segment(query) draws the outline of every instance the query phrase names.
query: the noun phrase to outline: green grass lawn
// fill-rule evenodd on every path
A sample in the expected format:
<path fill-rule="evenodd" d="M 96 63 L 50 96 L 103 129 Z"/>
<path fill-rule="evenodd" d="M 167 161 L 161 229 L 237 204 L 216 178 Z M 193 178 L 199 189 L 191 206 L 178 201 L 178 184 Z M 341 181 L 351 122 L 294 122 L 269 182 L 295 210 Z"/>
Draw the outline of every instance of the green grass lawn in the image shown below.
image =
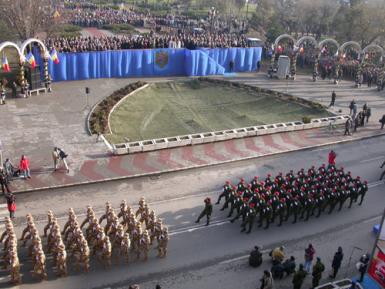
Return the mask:
<path fill-rule="evenodd" d="M 147 88 L 136 93 L 125 100 L 111 115 L 111 127 L 113 134 L 107 137 L 114 143 L 125 142 L 127 138 L 132 141 L 206 132 L 259 125 L 301 120 L 305 116 L 316 118 L 330 115 L 325 110 L 308 107 L 295 102 L 287 101 L 266 93 L 258 93 L 252 89 L 237 88 L 200 81 L 195 80 L 191 81 L 184 81 L 161 83 L 153 83 Z"/>

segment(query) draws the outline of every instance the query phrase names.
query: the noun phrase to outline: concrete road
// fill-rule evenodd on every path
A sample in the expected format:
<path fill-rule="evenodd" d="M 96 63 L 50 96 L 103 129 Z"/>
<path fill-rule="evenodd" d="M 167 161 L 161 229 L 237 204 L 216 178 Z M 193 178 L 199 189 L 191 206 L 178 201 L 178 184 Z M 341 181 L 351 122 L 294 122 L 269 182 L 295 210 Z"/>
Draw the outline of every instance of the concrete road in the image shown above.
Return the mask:
<path fill-rule="evenodd" d="M 331 147 L 338 153 L 337 164 L 351 171 L 354 176 L 359 175 L 370 182 L 370 190 L 362 207 L 356 205 L 350 209 L 345 208 L 341 211 L 294 225 L 287 223 L 279 229 L 275 224 L 267 231 L 255 228 L 251 235 L 244 235 L 239 232 L 239 222 L 232 224 L 227 221 L 225 216 L 227 212 L 219 212 L 219 206 L 215 207 L 212 226 L 194 225 L 194 220 L 201 210 L 204 196 L 215 197 L 227 178 L 237 183 L 240 176 L 250 180 L 254 175 L 264 176 L 269 172 L 273 173 L 286 172 L 290 169 L 298 170 L 302 167 L 307 168 L 312 165 L 318 166 L 326 161 L 330 147 L 321 148 L 271 157 L 166 175 L 151 179 L 147 178 L 51 191 L 30 193 L 18 196 L 18 217 L 30 212 L 44 220 L 44 210 L 51 209 L 61 218 L 62 225 L 66 218 L 64 214 L 69 207 L 73 207 L 80 214 L 84 213 L 87 204 L 92 204 L 100 214 L 106 201 L 110 200 L 116 207 L 122 198 L 133 204 L 137 203 L 140 196 L 145 196 L 158 215 L 162 217 L 170 229 L 169 256 L 161 261 L 155 257 L 155 251 L 151 252 L 151 257 L 147 263 L 135 262 L 128 266 L 114 265 L 111 270 L 104 271 L 99 264 L 93 262 L 91 272 L 87 274 L 78 274 L 72 271 L 69 277 L 62 279 L 56 279 L 48 264 L 50 281 L 41 283 L 34 283 L 29 274 L 25 274 L 23 287 L 38 288 L 96 288 L 119 287 L 135 282 L 143 283 L 144 288 L 153 288 L 156 280 L 163 280 L 169 288 L 235 288 L 230 285 L 237 281 L 238 271 L 242 269 L 244 257 L 256 243 L 268 249 L 283 243 L 300 257 L 302 248 L 298 242 L 312 240 L 323 248 L 322 251 L 332 254 L 340 242 L 345 242 L 341 234 L 342 230 L 361 231 L 363 235 L 357 236 L 358 243 L 349 243 L 348 248 L 354 244 L 366 250 L 372 246 L 369 234 L 373 222 L 377 220 L 385 206 L 384 189 L 383 183 L 377 181 L 380 174 L 379 166 L 385 157 L 384 146 L 385 136 Z M 213 286 L 210 275 L 201 274 L 205 267 L 218 277 L 227 271 L 226 277 L 233 282 L 225 283 L 221 282 Z M 19 254 L 23 264 L 23 273 L 30 268 L 30 263 L 26 257 L 24 250 Z M 242 288 L 255 288 L 256 284 L 254 276 L 251 284 L 249 278 Z M 3 277 L 0 287 L 6 287 L 7 278 Z M 45 223 L 43 220 L 39 224 L 40 231 Z M 17 223 L 23 223 L 23 219 L 19 218 Z M 22 224 L 16 230 L 22 230 Z"/>

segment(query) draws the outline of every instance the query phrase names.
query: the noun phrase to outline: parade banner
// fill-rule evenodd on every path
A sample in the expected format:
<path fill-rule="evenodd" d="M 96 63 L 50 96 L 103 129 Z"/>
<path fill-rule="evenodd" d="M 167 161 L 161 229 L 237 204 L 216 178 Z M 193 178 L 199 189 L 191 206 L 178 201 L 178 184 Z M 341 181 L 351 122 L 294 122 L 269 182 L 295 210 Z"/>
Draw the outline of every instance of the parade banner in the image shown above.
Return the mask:
<path fill-rule="evenodd" d="M 385 218 L 383 217 L 378 238 L 374 249 L 374 253 L 372 258 L 368 272 L 368 273 L 372 279 L 373 279 L 378 283 L 381 288 L 385 289 Z M 385 213 L 384 211 L 384 215 L 385 217 Z"/>

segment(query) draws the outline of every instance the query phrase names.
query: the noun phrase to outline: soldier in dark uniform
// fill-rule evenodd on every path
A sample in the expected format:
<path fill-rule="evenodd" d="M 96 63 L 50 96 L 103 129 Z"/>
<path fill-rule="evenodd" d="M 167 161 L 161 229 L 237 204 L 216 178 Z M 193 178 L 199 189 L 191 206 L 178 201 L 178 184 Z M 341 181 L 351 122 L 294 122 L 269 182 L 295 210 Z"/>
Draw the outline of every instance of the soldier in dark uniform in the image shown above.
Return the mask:
<path fill-rule="evenodd" d="M 279 222 L 278 226 L 281 226 L 284 219 L 285 213 L 287 209 L 286 199 L 282 198 L 279 202 L 279 203 L 276 209 L 276 214 L 279 218 Z"/>
<path fill-rule="evenodd" d="M 243 178 L 241 178 L 240 181 L 237 186 L 237 192 L 239 192 L 243 193 L 245 191 L 246 187 L 246 186 L 245 182 Z"/>
<path fill-rule="evenodd" d="M 316 214 L 316 218 L 320 217 L 321 212 L 322 212 L 325 205 L 325 198 L 323 192 L 319 192 L 314 199 L 314 203 L 312 215 L 314 214 L 316 209 L 318 209 L 318 213 Z"/>
<path fill-rule="evenodd" d="M 268 229 L 270 225 L 272 214 L 272 208 L 270 203 L 266 203 L 262 209 L 261 209 L 260 213 L 259 226 L 257 227 L 262 227 L 264 219 L 266 221 L 266 225 L 264 228 L 264 229 Z"/>
<path fill-rule="evenodd" d="M 230 182 L 228 181 L 226 181 L 226 184 L 224 186 L 223 191 L 219 196 L 217 201 L 216 204 L 219 204 L 222 198 L 225 197 L 225 201 L 226 203 L 228 199 L 232 190 L 232 187 Z M 226 208 L 228 207 L 228 203 L 227 206 L 226 204 L 224 208 Z"/>
<path fill-rule="evenodd" d="M 303 213 L 302 214 L 306 213 L 305 221 L 308 221 L 311 214 L 313 212 L 314 202 L 313 198 L 311 194 L 308 194 L 305 200 L 304 205 Z M 301 217 L 302 219 L 302 216 Z"/>
<path fill-rule="evenodd" d="M 231 190 L 228 198 L 225 202 L 223 206 L 220 210 L 221 211 L 222 211 L 226 208 L 228 208 L 228 205 L 232 206 L 232 204 L 236 198 L 237 197 L 236 188 L 234 185 Z"/>
<path fill-rule="evenodd" d="M 354 185 L 349 188 L 350 192 L 349 196 L 350 200 L 348 208 L 351 208 L 353 202 L 356 202 L 359 195 L 358 193 L 358 189 L 356 185 Z"/>
<path fill-rule="evenodd" d="M 229 213 L 227 217 L 231 217 L 234 211 L 234 208 L 237 212 L 238 215 L 240 211 L 240 209 L 243 203 L 242 199 L 239 194 L 235 196 L 231 203 L 231 208 Z"/>
<path fill-rule="evenodd" d="M 368 190 L 368 188 L 367 181 L 364 181 L 360 186 L 358 192 L 359 196 L 361 196 L 360 202 L 359 205 L 361 205 L 365 196 L 365 195 Z"/>
<path fill-rule="evenodd" d="M 242 217 L 242 223 L 246 221 L 245 220 L 247 213 L 249 210 L 248 198 L 243 198 L 243 204 L 242 204 L 238 213 L 231 221 L 232 224 L 235 220 L 237 220 L 241 215 Z"/>
<path fill-rule="evenodd" d="M 248 235 L 251 231 L 255 221 L 256 216 L 256 212 L 254 208 L 255 206 L 252 202 L 249 207 L 248 212 L 247 212 L 245 221 L 243 222 L 241 226 L 242 228 L 241 232 L 244 232 L 246 229 L 247 224 L 248 226 L 248 228 L 247 233 Z"/>
<path fill-rule="evenodd" d="M 349 198 L 350 194 L 350 189 L 349 191 L 347 185 L 343 186 L 340 192 L 339 198 L 338 202 L 339 200 L 339 207 L 338 211 L 342 211 L 341 210 L 343 206 L 343 205 L 348 198 Z"/>
<path fill-rule="evenodd" d="M 288 201 L 286 214 L 285 221 L 287 221 L 291 215 L 294 215 L 294 219 L 292 223 L 296 223 L 298 218 L 298 214 L 300 210 L 300 203 L 298 200 L 298 196 L 296 197 L 290 197 Z"/>
<path fill-rule="evenodd" d="M 201 218 L 203 218 L 205 215 L 207 219 L 206 226 L 208 226 L 209 225 L 210 219 L 213 209 L 210 198 L 206 198 L 204 201 L 205 205 L 205 207 L 201 213 L 196 221 L 196 223 L 199 223 Z"/>
<path fill-rule="evenodd" d="M 333 211 L 338 201 L 338 193 L 336 189 L 334 188 L 333 188 L 328 195 L 327 204 L 330 208 L 328 214 L 331 214 Z"/>

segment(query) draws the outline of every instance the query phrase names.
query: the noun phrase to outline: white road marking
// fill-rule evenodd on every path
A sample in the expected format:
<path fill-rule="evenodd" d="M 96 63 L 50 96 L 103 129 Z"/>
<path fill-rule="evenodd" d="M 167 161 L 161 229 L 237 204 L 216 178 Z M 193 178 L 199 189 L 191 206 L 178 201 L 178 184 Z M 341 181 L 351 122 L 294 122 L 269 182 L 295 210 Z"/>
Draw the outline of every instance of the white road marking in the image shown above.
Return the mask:
<path fill-rule="evenodd" d="M 358 163 L 365 163 L 370 162 L 376 160 L 383 160 L 384 158 L 384 156 L 380 156 L 378 157 L 377 157 L 369 159 L 362 160 Z"/>
<path fill-rule="evenodd" d="M 374 217 L 370 219 L 364 221 L 363 223 L 369 223 L 374 221 L 378 219 L 378 220 L 381 219 L 382 216 L 380 215 L 375 217 Z"/>
<path fill-rule="evenodd" d="M 373 183 L 368 184 L 368 188 L 371 188 L 384 184 L 384 181 L 380 180 L 382 181 L 377 181 Z"/>
<path fill-rule="evenodd" d="M 239 257 L 226 260 L 223 261 L 218 264 L 227 264 L 237 261 L 245 259 L 246 259 L 251 255 L 247 254 L 249 255 L 244 255 Z M 271 249 L 264 249 L 266 250 L 261 250 L 261 252 L 262 254 L 267 253 L 271 251 Z"/>
<path fill-rule="evenodd" d="M 313 152 L 323 151 L 331 149 L 328 147 L 323 147 L 321 148 L 317 148 L 319 149 L 310 150 Z"/>

